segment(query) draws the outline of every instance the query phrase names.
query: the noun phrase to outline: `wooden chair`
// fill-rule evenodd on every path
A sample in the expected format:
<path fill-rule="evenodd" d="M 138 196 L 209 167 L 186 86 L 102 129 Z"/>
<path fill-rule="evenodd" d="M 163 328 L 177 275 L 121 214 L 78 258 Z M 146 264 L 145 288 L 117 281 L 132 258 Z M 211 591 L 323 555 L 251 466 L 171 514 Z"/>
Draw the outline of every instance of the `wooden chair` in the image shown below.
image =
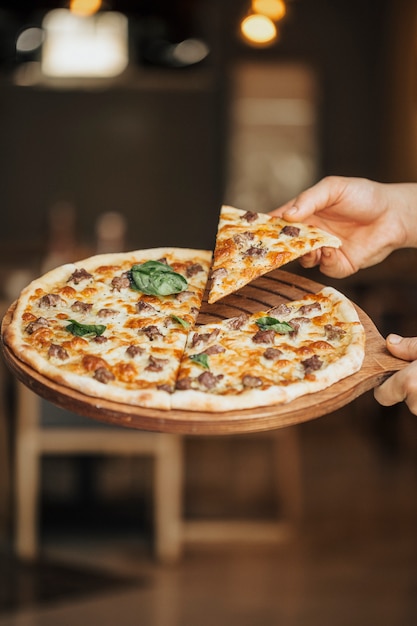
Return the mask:
<path fill-rule="evenodd" d="M 41 461 L 44 456 L 77 454 L 94 455 L 137 455 L 150 457 L 154 460 L 153 489 L 153 515 L 155 542 L 154 549 L 156 557 L 163 562 L 173 562 L 180 557 L 182 536 L 181 528 L 183 469 L 182 437 L 176 435 L 138 431 L 104 425 L 86 419 L 84 424 L 81 416 L 73 415 L 67 416 L 63 410 L 61 424 L 56 409 L 52 424 L 44 425 L 42 411 L 48 410 L 48 404 L 21 383 L 17 383 L 16 429 L 15 438 L 15 551 L 21 558 L 32 559 L 37 555 L 39 548 L 38 532 L 39 522 L 39 505 L 41 486 Z"/>

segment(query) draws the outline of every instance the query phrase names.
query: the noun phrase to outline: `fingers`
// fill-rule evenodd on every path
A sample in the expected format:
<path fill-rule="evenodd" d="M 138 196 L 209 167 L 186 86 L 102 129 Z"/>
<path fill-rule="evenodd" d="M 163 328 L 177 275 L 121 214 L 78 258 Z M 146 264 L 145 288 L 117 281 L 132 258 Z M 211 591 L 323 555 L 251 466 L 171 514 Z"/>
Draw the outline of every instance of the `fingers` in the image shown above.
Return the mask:
<path fill-rule="evenodd" d="M 301 266 L 305 268 L 311 268 L 316 266 L 320 264 L 321 254 L 321 250 L 314 250 L 300 257 L 299 261 Z"/>
<path fill-rule="evenodd" d="M 412 413 L 417 415 L 417 338 L 404 338 L 397 335 L 390 335 L 387 339 L 387 347 L 393 355 L 403 359 L 412 361 L 408 366 L 393 375 L 379 387 L 375 389 L 374 394 L 376 400 L 383 406 L 391 406 L 400 402 L 405 402 Z"/>
<path fill-rule="evenodd" d="M 382 406 L 391 406 L 401 402 L 405 402 L 409 409 L 413 414 L 417 415 L 417 362 L 413 362 L 402 370 L 393 375 L 379 387 L 374 390 L 374 397 Z"/>
<path fill-rule="evenodd" d="M 417 360 L 417 337 L 413 337 L 409 338 L 400 336 L 395 334 L 390 334 L 387 338 L 386 343 L 389 350 L 393 355 L 397 357 L 405 360 L 412 361 Z"/>
<path fill-rule="evenodd" d="M 301 193 L 296 197 L 272 212 L 273 215 L 283 217 L 289 221 L 302 221 L 330 205 L 337 200 L 342 191 L 342 179 L 339 177 L 325 177 L 316 184 Z"/>
<path fill-rule="evenodd" d="M 320 270 L 323 274 L 332 278 L 343 278 L 352 274 L 354 270 L 346 257 L 341 250 L 328 247 L 324 247 L 303 255 L 299 260 L 301 266 L 305 268 L 311 268 L 320 265 Z"/>

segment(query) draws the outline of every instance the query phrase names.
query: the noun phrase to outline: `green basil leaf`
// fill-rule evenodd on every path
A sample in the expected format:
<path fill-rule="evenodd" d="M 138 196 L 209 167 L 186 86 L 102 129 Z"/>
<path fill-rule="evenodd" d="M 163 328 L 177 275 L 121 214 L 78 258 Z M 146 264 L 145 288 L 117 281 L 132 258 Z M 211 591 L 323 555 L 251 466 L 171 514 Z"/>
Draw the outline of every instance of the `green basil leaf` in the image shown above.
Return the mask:
<path fill-rule="evenodd" d="M 209 366 L 208 355 L 204 353 L 198 353 L 200 354 L 191 355 L 190 358 L 193 361 L 197 363 L 206 369 L 209 369 Z"/>
<path fill-rule="evenodd" d="M 149 261 L 142 264 L 137 264 L 133 265 L 129 273 L 130 282 L 133 289 L 148 295 L 158 295 L 162 296 L 171 295 L 183 291 L 187 288 L 188 283 L 185 277 L 175 271 L 169 266 L 158 261 Z"/>
<path fill-rule="evenodd" d="M 186 328 L 190 327 L 190 323 L 187 321 L 173 314 L 171 315 L 171 319 L 172 319 L 178 323 L 183 327 Z"/>
<path fill-rule="evenodd" d="M 66 325 L 66 330 L 72 333 L 73 335 L 82 337 L 97 336 L 101 336 L 107 327 L 104 325 L 92 325 L 84 324 L 80 323 L 75 320 L 69 320 L 70 324 Z"/>
<path fill-rule="evenodd" d="M 284 321 L 280 321 L 273 317 L 265 316 L 267 317 L 262 317 L 257 320 L 256 323 L 259 326 L 261 330 L 267 330 L 271 329 L 278 333 L 283 334 L 289 333 L 294 331 L 294 328 L 288 323 Z"/>

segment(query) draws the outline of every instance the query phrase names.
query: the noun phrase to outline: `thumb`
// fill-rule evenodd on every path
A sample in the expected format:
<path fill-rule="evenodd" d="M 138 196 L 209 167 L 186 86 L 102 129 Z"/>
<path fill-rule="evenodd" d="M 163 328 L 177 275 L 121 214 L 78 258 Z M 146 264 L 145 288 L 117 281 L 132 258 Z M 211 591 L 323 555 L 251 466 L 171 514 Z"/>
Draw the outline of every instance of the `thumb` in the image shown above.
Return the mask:
<path fill-rule="evenodd" d="M 390 334 L 386 340 L 386 344 L 388 349 L 393 355 L 397 357 L 408 361 L 412 361 L 417 359 L 417 337 L 410 338 L 401 336 L 396 334 Z"/>

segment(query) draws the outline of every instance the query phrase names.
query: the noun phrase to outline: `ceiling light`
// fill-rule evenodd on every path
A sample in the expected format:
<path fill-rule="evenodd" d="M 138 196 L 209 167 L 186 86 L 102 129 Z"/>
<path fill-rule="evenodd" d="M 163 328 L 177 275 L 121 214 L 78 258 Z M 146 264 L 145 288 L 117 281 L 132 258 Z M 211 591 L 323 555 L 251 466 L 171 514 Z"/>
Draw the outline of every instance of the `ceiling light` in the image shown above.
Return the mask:
<path fill-rule="evenodd" d="M 268 17 L 274 21 L 278 21 L 284 17 L 286 13 L 286 6 L 284 0 L 252 0 L 252 10 L 256 13 L 264 15 Z"/>
<path fill-rule="evenodd" d="M 254 46 L 267 46 L 272 44 L 277 38 L 277 29 L 273 21 L 264 15 L 256 14 L 248 16 L 242 20 L 240 27 L 243 38 L 250 44 Z"/>

